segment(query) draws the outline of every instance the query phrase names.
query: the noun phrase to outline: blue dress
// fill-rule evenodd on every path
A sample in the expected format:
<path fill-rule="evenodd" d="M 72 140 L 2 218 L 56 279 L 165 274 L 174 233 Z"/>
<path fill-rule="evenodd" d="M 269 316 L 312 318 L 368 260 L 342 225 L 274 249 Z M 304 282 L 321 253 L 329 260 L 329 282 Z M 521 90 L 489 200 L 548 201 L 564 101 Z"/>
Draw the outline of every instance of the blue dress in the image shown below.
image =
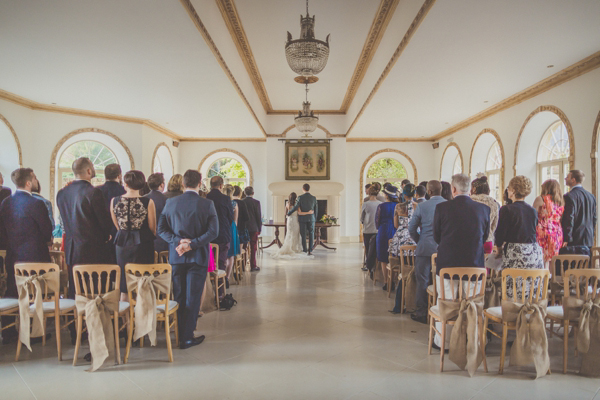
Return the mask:
<path fill-rule="evenodd" d="M 237 225 L 236 225 L 235 221 L 232 221 L 231 230 L 231 238 L 232 236 L 230 247 L 228 253 L 228 257 L 233 257 L 240 254 L 241 253 L 240 248 L 240 239 L 238 233 Z M 232 201 L 232 207 L 234 210 L 237 205 L 236 201 Z"/>
<path fill-rule="evenodd" d="M 378 231 L 376 239 L 377 261 L 386 263 L 389 261 L 388 256 L 389 240 L 393 238 L 396 230 L 394 226 L 394 214 L 397 203 L 393 202 L 384 202 L 378 206 L 376 214 L 376 226 Z"/>

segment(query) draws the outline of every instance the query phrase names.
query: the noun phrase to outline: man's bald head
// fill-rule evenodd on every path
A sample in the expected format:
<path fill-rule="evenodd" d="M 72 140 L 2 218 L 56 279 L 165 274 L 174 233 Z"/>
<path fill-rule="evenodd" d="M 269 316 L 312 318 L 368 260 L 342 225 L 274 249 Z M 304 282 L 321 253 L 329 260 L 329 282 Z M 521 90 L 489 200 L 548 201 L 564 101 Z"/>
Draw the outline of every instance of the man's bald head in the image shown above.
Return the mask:
<path fill-rule="evenodd" d="M 427 184 L 427 189 L 430 196 L 440 196 L 442 191 L 442 186 L 440 181 L 436 180 L 429 180 Z"/>
<path fill-rule="evenodd" d="M 72 164 L 72 170 L 74 174 L 77 179 L 91 180 L 95 175 L 94 165 L 90 159 L 86 157 L 82 157 L 75 160 Z"/>

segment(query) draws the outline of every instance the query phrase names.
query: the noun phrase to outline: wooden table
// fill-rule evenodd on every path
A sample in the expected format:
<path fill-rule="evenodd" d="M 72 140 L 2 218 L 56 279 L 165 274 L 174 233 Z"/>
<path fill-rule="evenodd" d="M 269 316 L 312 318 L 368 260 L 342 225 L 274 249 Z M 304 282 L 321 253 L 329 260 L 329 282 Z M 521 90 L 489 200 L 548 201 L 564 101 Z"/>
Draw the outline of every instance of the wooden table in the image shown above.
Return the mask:
<path fill-rule="evenodd" d="M 319 245 L 327 249 L 334 250 L 337 248 L 329 247 L 321 240 L 321 229 L 327 229 L 333 227 L 340 227 L 336 224 L 327 224 L 320 222 L 315 222 L 315 239 L 313 245 L 313 250 L 317 248 Z M 266 246 L 261 247 L 261 249 L 265 249 L 277 244 L 280 249 L 282 247 L 282 243 L 279 238 L 279 229 L 287 227 L 285 223 L 275 222 L 276 223 L 263 224 L 264 227 L 271 227 L 275 228 L 274 239 L 271 243 Z"/>

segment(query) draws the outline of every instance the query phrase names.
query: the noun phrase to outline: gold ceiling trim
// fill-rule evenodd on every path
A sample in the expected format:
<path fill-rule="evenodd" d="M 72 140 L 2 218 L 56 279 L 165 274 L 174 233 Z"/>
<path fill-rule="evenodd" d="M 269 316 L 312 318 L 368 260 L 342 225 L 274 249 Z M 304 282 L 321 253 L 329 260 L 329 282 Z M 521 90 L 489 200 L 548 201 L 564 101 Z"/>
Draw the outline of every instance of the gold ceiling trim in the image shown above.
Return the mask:
<path fill-rule="evenodd" d="M 402 53 L 434 4 L 435 4 L 435 0 L 425 0 L 425 1 L 406 32 L 403 38 L 376 83 L 345 135 L 348 136 L 367 107 L 382 84 L 389 74 Z"/>
<path fill-rule="evenodd" d="M 545 79 L 507 98 L 484 110 L 441 132 L 433 137 L 434 140 L 439 140 L 482 120 L 541 94 L 562 84 L 600 67 L 600 51 L 599 51 Z"/>
<path fill-rule="evenodd" d="M 224 59 L 209 33 L 197 13 L 190 0 L 180 0 L 181 3 L 211 50 L 220 65 L 250 112 L 265 137 L 268 136 L 264 128 L 235 78 L 226 63 Z"/>
<path fill-rule="evenodd" d="M 381 0 L 368 34 L 353 74 L 351 78 L 341 106 L 339 110 L 313 110 L 318 114 L 341 115 L 346 114 L 357 92 L 399 2 L 399 0 Z M 240 56 L 265 111 L 269 115 L 296 114 L 298 110 L 274 110 L 270 102 L 267 91 L 254 57 L 234 0 L 215 0 Z"/>
<path fill-rule="evenodd" d="M 405 142 L 432 142 L 431 138 L 413 138 L 409 137 L 405 138 L 389 137 L 379 137 L 371 138 L 359 137 L 354 138 L 346 138 L 346 142 L 350 143 L 351 142 Z"/>
<path fill-rule="evenodd" d="M 261 138 L 183 138 L 180 142 L 266 142 L 266 137 Z"/>
<path fill-rule="evenodd" d="M 4 122 L 10 131 L 14 139 L 18 151 L 19 167 L 22 168 L 23 166 L 23 162 L 22 149 L 17 135 L 16 132 L 12 126 L 6 118 L 1 114 L 0 115 L 0 120 Z"/>
<path fill-rule="evenodd" d="M 285 129 L 281 134 L 276 134 L 268 135 L 268 137 L 279 138 L 285 138 L 288 132 L 295 128 L 295 125 L 291 125 Z M 341 136 L 339 135 L 335 135 L 331 134 L 329 130 L 328 130 L 324 127 L 318 123 L 317 128 L 321 129 L 326 135 L 327 138 L 335 137 L 339 137 Z M 342 138 L 344 136 L 342 135 L 341 135 Z"/>

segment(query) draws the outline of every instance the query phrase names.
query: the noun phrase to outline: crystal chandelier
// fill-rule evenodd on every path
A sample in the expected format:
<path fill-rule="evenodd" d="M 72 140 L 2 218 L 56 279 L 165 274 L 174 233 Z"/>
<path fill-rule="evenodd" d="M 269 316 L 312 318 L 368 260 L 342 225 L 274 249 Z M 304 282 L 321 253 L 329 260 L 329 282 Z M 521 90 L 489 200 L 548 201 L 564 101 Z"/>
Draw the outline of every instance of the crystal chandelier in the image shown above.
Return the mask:
<path fill-rule="evenodd" d="M 285 47 L 286 59 L 291 69 L 298 74 L 302 76 L 312 76 L 321 72 L 327 64 L 329 53 L 329 36 L 328 34 L 325 42 L 315 39 L 314 28 L 315 20 L 315 16 L 310 17 L 308 11 L 308 0 L 306 2 L 306 17 L 301 17 L 301 35 L 300 39 L 292 40 L 292 36 L 288 30 L 287 35 L 288 39 Z"/>
<path fill-rule="evenodd" d="M 308 84 L 306 84 L 306 100 L 303 104 L 303 111 L 299 112 L 297 117 L 295 117 L 295 126 L 298 131 L 305 134 L 310 133 L 315 131 L 317 127 L 319 118 L 314 116 L 314 112 L 310 110 L 310 102 L 308 102 Z"/>

